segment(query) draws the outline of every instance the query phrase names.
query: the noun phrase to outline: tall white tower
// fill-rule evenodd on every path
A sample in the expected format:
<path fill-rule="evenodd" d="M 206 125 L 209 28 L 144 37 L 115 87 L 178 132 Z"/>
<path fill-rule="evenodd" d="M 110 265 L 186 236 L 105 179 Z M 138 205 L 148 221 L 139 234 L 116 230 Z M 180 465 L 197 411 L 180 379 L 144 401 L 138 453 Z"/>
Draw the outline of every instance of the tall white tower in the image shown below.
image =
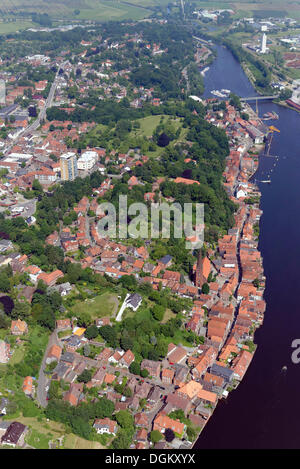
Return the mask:
<path fill-rule="evenodd" d="M 6 101 L 6 84 L 4 80 L 2 79 L 0 79 L 0 105 L 5 105 Z"/>
<path fill-rule="evenodd" d="M 263 54 L 267 53 L 266 52 L 267 46 L 266 48 L 267 42 L 267 36 L 264 32 L 263 34 L 261 44 L 261 53 Z"/>

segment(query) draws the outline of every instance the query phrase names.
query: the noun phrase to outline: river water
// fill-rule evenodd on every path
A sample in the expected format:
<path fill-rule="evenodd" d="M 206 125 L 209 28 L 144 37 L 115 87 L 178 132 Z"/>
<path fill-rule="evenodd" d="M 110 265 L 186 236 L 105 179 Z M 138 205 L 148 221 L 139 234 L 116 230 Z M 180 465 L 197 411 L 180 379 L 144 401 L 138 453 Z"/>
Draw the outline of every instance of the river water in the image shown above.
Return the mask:
<path fill-rule="evenodd" d="M 300 364 L 294 364 L 291 359 L 292 349 L 291 344 L 294 339 L 300 338 L 300 275 L 300 223 L 298 219 L 300 212 L 300 115 L 296 112 L 269 102 L 259 102 L 259 116 L 268 111 L 275 111 L 279 116 L 279 120 L 267 124 L 274 124 L 282 132 L 274 134 L 270 153 L 279 156 L 278 160 L 266 158 L 260 165 L 257 176 L 258 180 L 266 179 L 267 173 L 271 178 L 271 184 L 258 183 L 262 194 L 261 205 L 263 212 L 260 223 L 260 235 L 259 248 L 262 254 L 266 281 L 265 298 L 267 306 L 263 325 L 256 331 L 254 341 L 258 346 L 251 364 L 243 380 L 236 390 L 231 392 L 227 400 L 220 401 L 213 415 L 204 429 L 194 447 L 195 449 L 216 448 L 300 448 L 300 434 L 299 430 L 300 414 Z M 225 88 L 242 97 L 257 95 L 239 64 L 227 49 L 217 45 L 218 56 L 205 76 L 205 97 L 211 97 L 209 90 Z M 282 371 L 282 366 L 287 366 L 287 371 Z"/>

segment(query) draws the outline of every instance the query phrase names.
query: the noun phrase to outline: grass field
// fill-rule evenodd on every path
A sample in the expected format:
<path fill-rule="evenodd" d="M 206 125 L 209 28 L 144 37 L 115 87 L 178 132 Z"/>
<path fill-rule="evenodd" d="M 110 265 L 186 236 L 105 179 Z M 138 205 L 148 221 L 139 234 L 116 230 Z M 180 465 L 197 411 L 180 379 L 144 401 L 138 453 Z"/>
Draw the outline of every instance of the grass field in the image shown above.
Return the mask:
<path fill-rule="evenodd" d="M 140 125 L 141 127 L 136 131 L 137 135 L 143 135 L 147 137 L 151 137 L 155 129 L 158 125 L 162 116 L 160 115 L 156 115 L 152 116 L 148 116 L 139 120 Z M 165 120 L 166 116 L 164 116 Z"/>
<path fill-rule="evenodd" d="M 40 433 L 33 429 L 34 430 L 31 430 L 26 440 L 29 445 L 37 449 L 48 449 L 49 447 L 49 442 L 52 438 L 52 434 L 50 433 L 46 435 L 47 434 Z"/>
<path fill-rule="evenodd" d="M 64 446 L 65 449 L 104 449 L 106 448 L 99 443 L 100 442 L 89 441 L 79 437 L 73 434 L 68 434 L 65 439 Z"/>
<path fill-rule="evenodd" d="M 116 295 L 109 292 L 103 294 L 94 298 L 83 301 L 76 304 L 72 307 L 72 312 L 75 314 L 79 314 L 83 312 L 86 312 L 90 314 L 92 318 L 100 318 L 106 316 L 113 316 L 117 313 L 119 303 L 118 299 Z"/>
<path fill-rule="evenodd" d="M 104 447 L 98 442 L 88 441 L 72 433 L 66 435 L 66 430 L 63 424 L 54 421 L 48 422 L 44 420 L 40 422 L 36 418 L 30 417 L 20 417 L 16 417 L 14 420 L 22 423 L 30 427 L 30 431 L 27 437 L 28 444 L 38 449 L 48 449 L 48 442 L 65 436 L 63 447 L 66 449 L 103 449 Z"/>
<path fill-rule="evenodd" d="M 162 324 L 166 323 L 169 319 L 176 318 L 176 314 L 172 312 L 169 308 L 167 308 L 164 315 L 163 320 L 161 322 Z"/>
<path fill-rule="evenodd" d="M 138 120 L 138 123 L 139 121 L 141 128 L 136 131 L 137 135 L 142 135 L 148 137 L 152 136 L 153 133 L 155 129 L 159 124 L 162 117 L 165 124 L 168 119 L 169 119 L 169 116 L 165 115 L 152 115 Z M 177 119 L 171 119 L 172 125 L 173 123 L 176 129 L 177 130 L 181 123 L 180 119 L 179 118 Z"/>

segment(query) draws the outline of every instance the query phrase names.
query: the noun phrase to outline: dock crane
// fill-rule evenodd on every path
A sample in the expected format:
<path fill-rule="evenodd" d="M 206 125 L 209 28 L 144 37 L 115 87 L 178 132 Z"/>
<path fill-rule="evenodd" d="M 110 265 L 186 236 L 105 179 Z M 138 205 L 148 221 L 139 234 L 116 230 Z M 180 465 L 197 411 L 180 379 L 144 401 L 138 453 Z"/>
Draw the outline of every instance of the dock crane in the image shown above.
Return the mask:
<path fill-rule="evenodd" d="M 270 150 L 273 137 L 274 132 L 276 132 L 280 133 L 280 130 L 275 127 L 276 126 L 271 125 L 270 127 L 269 125 L 269 131 L 271 134 L 271 135 L 270 139 L 268 143 L 268 147 L 267 154 L 265 155 L 269 156 L 269 154 Z"/>
<path fill-rule="evenodd" d="M 275 131 L 280 133 L 280 130 L 275 127 L 276 126 L 271 125 L 270 127 L 269 125 L 269 130 L 273 133 Z"/>

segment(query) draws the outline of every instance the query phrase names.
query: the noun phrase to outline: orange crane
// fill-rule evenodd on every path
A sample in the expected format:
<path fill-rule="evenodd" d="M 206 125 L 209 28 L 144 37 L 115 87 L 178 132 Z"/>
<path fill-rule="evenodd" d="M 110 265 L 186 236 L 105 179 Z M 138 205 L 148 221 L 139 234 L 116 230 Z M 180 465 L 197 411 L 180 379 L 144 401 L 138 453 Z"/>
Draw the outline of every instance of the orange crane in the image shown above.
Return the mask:
<path fill-rule="evenodd" d="M 274 126 L 269 126 L 269 130 L 273 133 L 275 131 L 280 133 L 280 130 L 278 129 Z"/>
<path fill-rule="evenodd" d="M 269 156 L 271 145 L 273 137 L 274 130 L 275 132 L 280 132 L 280 130 L 276 128 L 276 127 L 272 125 L 273 126 L 269 126 L 269 130 L 271 134 L 271 137 L 268 144 L 268 147 L 266 155 Z"/>

